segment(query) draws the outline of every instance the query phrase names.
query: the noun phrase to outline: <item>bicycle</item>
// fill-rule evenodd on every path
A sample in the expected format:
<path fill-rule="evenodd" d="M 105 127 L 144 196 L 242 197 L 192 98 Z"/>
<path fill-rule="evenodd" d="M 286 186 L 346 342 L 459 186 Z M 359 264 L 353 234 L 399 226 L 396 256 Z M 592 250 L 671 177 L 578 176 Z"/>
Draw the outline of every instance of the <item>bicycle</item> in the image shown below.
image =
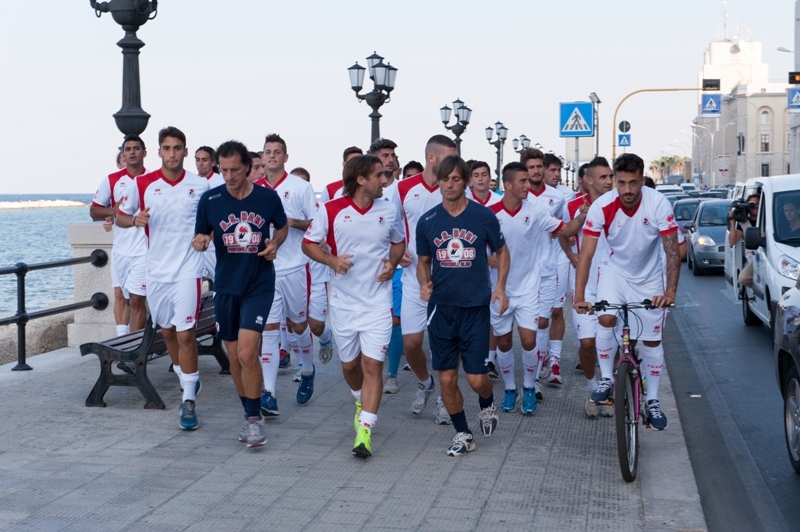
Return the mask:
<path fill-rule="evenodd" d="M 660 307 L 653 306 L 651 300 L 647 299 L 641 303 L 613 304 L 603 300 L 591 306 L 594 311 L 621 310 L 623 323 L 621 353 L 616 365 L 614 394 L 613 398 L 619 460 L 622 477 L 627 482 L 634 482 L 638 468 L 638 427 L 640 418 L 645 426 L 649 428 L 650 424 L 645 405 L 646 380 L 640 368 L 640 362 L 632 349 L 628 319 L 628 311 L 638 309 L 652 310 Z"/>

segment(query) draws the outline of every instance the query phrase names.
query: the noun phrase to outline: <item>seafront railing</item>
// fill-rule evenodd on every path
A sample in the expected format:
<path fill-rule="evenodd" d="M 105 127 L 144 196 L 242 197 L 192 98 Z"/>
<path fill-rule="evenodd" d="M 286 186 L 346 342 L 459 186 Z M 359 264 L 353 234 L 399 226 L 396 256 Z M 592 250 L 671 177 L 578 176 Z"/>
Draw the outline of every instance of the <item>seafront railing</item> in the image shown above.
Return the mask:
<path fill-rule="evenodd" d="M 33 264 L 19 263 L 9 267 L 0 268 L 0 275 L 8 275 L 15 274 L 17 278 L 17 311 L 15 315 L 0 319 L 0 326 L 17 324 L 17 340 L 18 359 L 17 364 L 11 371 L 18 371 L 33 370 L 31 366 L 26 363 L 26 324 L 31 320 L 90 307 L 100 310 L 106 309 L 109 303 L 108 295 L 101 292 L 94 293 L 89 300 L 32 312 L 26 312 L 25 289 L 25 276 L 29 271 L 43 270 L 71 266 L 88 263 L 100 268 L 108 265 L 108 256 L 106 252 L 100 249 L 96 249 L 88 256 Z"/>

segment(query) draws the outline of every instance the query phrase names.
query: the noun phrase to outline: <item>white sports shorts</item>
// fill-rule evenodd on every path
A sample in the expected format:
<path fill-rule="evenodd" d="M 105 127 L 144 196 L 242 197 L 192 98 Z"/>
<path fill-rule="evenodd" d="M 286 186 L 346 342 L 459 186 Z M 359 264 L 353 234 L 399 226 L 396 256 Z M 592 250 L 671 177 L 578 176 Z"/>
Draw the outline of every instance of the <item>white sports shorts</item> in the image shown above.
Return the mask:
<path fill-rule="evenodd" d="M 321 322 L 325 322 L 328 314 L 328 306 L 327 283 L 323 282 L 318 283 L 312 283 L 310 286 L 310 296 L 308 308 L 308 317 Z"/>
<path fill-rule="evenodd" d="M 355 310 L 331 307 L 331 330 L 336 343 L 338 354 L 342 363 L 350 362 L 356 359 L 360 352 L 372 359 L 384 362 L 388 350 L 388 346 L 392 332 L 392 309 L 378 310 Z"/>
<path fill-rule="evenodd" d="M 403 293 L 401 309 L 401 326 L 403 335 L 418 333 L 425 331 L 427 327 L 427 308 L 428 304 L 420 298 L 420 289 L 417 283 L 411 283 L 403 282 Z"/>
<path fill-rule="evenodd" d="M 195 328 L 199 317 L 201 293 L 201 278 L 192 278 L 169 282 L 148 282 L 147 302 L 152 316 L 153 322 L 163 328 L 170 328 L 175 327 L 177 331 L 183 331 Z"/>
<path fill-rule="evenodd" d="M 296 324 L 304 323 L 307 319 L 310 287 L 306 268 L 302 268 L 293 272 L 276 277 L 274 298 L 267 324 L 279 324 L 283 319 L 287 319 Z"/>
<path fill-rule="evenodd" d="M 130 256 L 120 255 L 112 252 L 111 274 L 112 280 L 112 287 L 120 287 L 126 299 L 129 299 L 130 294 L 142 296 L 146 296 L 146 258 L 144 255 L 138 256 Z"/>
<path fill-rule="evenodd" d="M 555 296 L 553 307 L 558 308 L 562 308 L 564 307 L 567 290 L 570 285 L 570 272 L 571 264 L 568 262 L 562 262 L 557 265 Z"/>
<path fill-rule="evenodd" d="M 536 291 L 519 296 L 508 296 L 509 308 L 501 315 L 498 314 L 498 309 L 497 304 L 493 303 L 490 306 L 490 319 L 495 336 L 501 336 L 511 332 L 514 322 L 520 327 L 534 331 L 538 330 L 539 308 L 538 294 Z"/>
<path fill-rule="evenodd" d="M 555 305 L 556 298 L 557 276 L 553 276 L 543 277 L 540 279 L 538 292 L 539 306 L 539 317 L 546 319 L 550 319 L 552 314 L 552 309 Z"/>
<path fill-rule="evenodd" d="M 605 300 L 609 303 L 639 303 L 656 295 L 664 295 L 664 285 L 663 274 L 649 282 L 635 284 L 630 282 L 620 274 L 610 267 L 606 266 L 601 268 L 599 272 L 597 290 L 597 301 Z M 667 311 L 660 309 L 647 310 L 641 309 L 629 311 L 629 322 L 632 340 L 655 341 L 661 341 Z M 622 319 L 618 316 L 617 323 L 617 334 L 621 335 Z M 599 313 L 603 315 L 617 315 L 618 310 L 609 310 Z"/>
<path fill-rule="evenodd" d="M 215 280 L 216 256 L 215 250 L 212 244 L 206 251 L 201 254 L 202 258 L 203 266 L 205 270 L 205 276 L 213 281 Z"/>

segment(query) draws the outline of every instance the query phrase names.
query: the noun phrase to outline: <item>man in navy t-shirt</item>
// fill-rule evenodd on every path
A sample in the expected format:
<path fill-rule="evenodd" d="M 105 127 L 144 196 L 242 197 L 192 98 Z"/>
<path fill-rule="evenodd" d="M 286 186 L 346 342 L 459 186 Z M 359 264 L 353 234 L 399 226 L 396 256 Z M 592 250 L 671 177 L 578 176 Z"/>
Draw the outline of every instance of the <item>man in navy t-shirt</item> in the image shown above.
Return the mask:
<path fill-rule="evenodd" d="M 237 141 L 227 141 L 217 149 L 218 162 L 226 184 L 205 192 L 200 200 L 197 211 L 194 244 L 196 250 L 205 251 L 213 238 L 217 260 L 215 271 L 215 309 L 218 337 L 225 342 L 231 364 L 231 373 L 245 411 L 245 420 L 238 438 L 250 447 L 262 445 L 266 440 L 261 422 L 260 403 L 262 387 L 262 376 L 259 356 L 261 335 L 272 304 L 275 287 L 275 273 L 273 261 L 288 232 L 287 219 L 280 199 L 274 190 L 254 186 L 246 179 L 252 167 L 252 159 L 246 147 Z M 270 239 L 271 226 L 275 232 Z"/>
<path fill-rule="evenodd" d="M 469 168 L 459 156 L 448 156 L 437 166 L 436 175 L 443 199 L 442 203 L 423 215 L 416 227 L 417 274 L 422 300 L 428 301 L 428 332 L 433 368 L 438 371 L 442 392 L 442 400 L 452 420 L 457 433 L 447 452 L 449 456 L 460 456 L 475 449 L 475 444 L 463 410 L 463 398 L 458 387 L 458 363 L 462 363 L 470 385 L 479 395 L 481 429 L 484 435 L 489 438 L 496 428 L 498 419 L 493 401 L 492 383 L 487 374 L 486 355 L 489 347 L 490 317 L 489 304 L 497 305 L 499 314 L 504 313 L 508 305 L 505 288 L 510 263 L 509 254 L 497 218 L 491 210 L 467 199 L 465 193 L 470 177 Z M 490 285 L 487 246 L 498 256 L 498 279 L 493 293 Z"/>

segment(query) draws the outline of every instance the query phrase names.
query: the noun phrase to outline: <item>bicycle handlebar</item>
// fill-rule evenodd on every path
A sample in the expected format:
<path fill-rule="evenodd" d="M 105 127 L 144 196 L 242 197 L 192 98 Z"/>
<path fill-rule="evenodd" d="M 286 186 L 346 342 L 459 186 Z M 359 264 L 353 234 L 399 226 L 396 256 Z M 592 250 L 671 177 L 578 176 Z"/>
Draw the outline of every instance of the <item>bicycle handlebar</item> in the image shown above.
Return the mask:
<path fill-rule="evenodd" d="M 648 310 L 660 308 L 653 305 L 651 299 L 646 299 L 640 303 L 610 303 L 604 300 L 598 302 L 591 306 L 594 311 L 600 311 L 618 309 L 623 310 L 642 309 L 646 309 Z M 675 306 L 674 302 L 667 307 L 674 308 Z"/>

